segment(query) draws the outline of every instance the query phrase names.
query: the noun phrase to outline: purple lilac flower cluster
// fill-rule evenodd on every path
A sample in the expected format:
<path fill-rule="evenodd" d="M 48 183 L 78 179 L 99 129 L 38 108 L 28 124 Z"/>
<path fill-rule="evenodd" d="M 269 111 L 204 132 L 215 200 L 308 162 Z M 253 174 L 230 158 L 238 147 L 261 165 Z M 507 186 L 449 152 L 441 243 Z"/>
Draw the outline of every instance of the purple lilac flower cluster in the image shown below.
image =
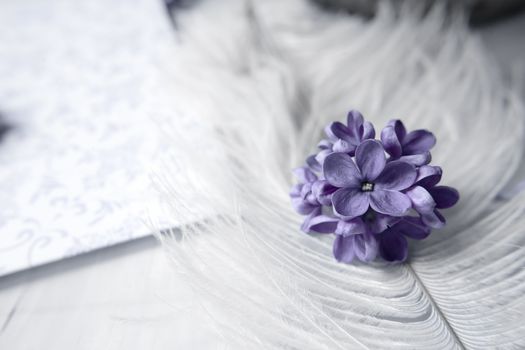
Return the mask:
<path fill-rule="evenodd" d="M 338 261 L 348 263 L 355 258 L 367 262 L 373 260 L 378 254 L 387 261 L 405 261 L 408 253 L 408 243 L 406 237 L 419 240 L 427 237 L 433 228 L 442 228 L 446 221 L 438 210 L 452 207 L 459 199 L 459 192 L 453 188 L 437 185 L 441 179 L 442 171 L 440 167 L 429 165 L 431 158 L 430 150 L 436 143 L 435 135 L 425 129 L 407 132 L 401 120 L 391 120 L 381 132 L 380 140 L 375 140 L 375 131 L 373 125 L 365 120 L 359 111 L 349 111 L 346 125 L 340 122 L 333 122 L 324 129 L 327 137 L 318 144 L 319 152 L 307 158 L 307 166 L 293 170 L 299 181 L 292 189 L 290 195 L 295 210 L 306 217 L 301 227 L 302 231 L 336 235 L 332 252 Z"/>

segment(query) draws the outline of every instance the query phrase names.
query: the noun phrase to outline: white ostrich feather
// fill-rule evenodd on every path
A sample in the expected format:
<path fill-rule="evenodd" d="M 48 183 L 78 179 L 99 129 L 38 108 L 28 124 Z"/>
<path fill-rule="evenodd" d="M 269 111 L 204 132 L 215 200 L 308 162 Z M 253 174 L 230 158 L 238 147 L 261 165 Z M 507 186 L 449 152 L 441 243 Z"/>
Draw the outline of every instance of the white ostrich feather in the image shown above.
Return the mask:
<path fill-rule="evenodd" d="M 298 349 L 415 349 L 490 348 L 513 349 L 525 347 L 525 233 L 525 195 L 495 205 L 495 197 L 512 176 L 520 161 L 523 142 L 523 107 L 513 90 L 505 87 L 479 39 L 468 30 L 461 16 L 450 19 L 437 7 L 422 19 L 417 10 L 408 5 L 398 17 L 385 5 L 371 22 L 342 14 L 325 13 L 304 0 L 260 1 L 225 0 L 199 2 L 194 8 L 177 13 L 178 49 L 168 73 L 170 92 L 179 102 L 179 110 L 173 112 L 191 117 L 194 123 L 180 126 L 175 118 L 162 118 L 161 125 L 174 144 L 165 172 L 157 178 L 175 217 L 192 223 L 169 235 L 159 235 L 180 274 L 192 285 L 226 343 L 235 349 L 269 348 Z M 459 205 L 445 213 L 449 222 L 444 230 L 435 230 L 429 239 L 411 246 L 409 263 L 394 265 L 383 263 L 345 265 L 336 262 L 330 250 L 333 238 L 300 233 L 301 217 L 292 210 L 288 194 L 292 182 L 291 169 L 298 166 L 314 151 L 324 125 L 333 119 L 343 119 L 349 109 L 358 109 L 380 129 L 390 118 L 401 118 L 410 129 L 427 128 L 436 134 L 438 141 L 432 160 L 444 168 L 443 183 L 458 188 L 462 196 Z M 188 127 L 198 130 L 199 138 L 189 137 Z"/>

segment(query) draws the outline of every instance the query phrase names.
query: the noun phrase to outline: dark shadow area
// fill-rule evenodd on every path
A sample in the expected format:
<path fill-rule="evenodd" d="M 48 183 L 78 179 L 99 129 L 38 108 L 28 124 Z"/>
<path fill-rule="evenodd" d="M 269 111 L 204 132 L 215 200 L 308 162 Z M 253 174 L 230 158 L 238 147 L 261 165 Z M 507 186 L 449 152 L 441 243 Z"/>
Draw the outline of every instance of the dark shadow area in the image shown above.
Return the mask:
<path fill-rule="evenodd" d="M 178 11 L 186 10 L 192 7 L 197 4 L 201 0 L 164 0 L 166 11 L 175 30 L 179 30 L 177 23 L 176 16 Z"/>
<path fill-rule="evenodd" d="M 413 2 L 422 9 L 422 14 L 427 13 L 429 9 L 436 5 L 444 5 L 448 12 L 452 13 L 461 8 L 466 8 L 469 14 L 469 22 L 471 26 L 475 27 L 487 25 L 512 16 L 522 13 L 525 9 L 525 0 L 479 0 L 473 1 L 459 0 L 424 0 Z M 346 12 L 352 14 L 359 15 L 369 19 L 375 15 L 378 3 L 385 0 L 311 0 L 319 5 L 323 9 L 336 12 Z M 400 0 L 394 0 L 390 1 L 395 10 L 399 11 L 405 2 Z"/>

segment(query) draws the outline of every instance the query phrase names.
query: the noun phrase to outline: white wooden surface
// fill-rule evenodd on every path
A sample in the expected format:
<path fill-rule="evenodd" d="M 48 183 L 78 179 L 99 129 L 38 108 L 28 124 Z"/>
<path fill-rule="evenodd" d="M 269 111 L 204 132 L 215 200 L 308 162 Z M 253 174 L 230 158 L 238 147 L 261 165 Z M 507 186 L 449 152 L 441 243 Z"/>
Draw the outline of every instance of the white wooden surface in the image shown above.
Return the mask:
<path fill-rule="evenodd" d="M 218 337 L 204 327 L 208 322 L 204 311 L 188 289 L 181 283 L 155 240 L 150 237 L 5 277 L 0 279 L 0 349 L 51 349 L 55 350 L 70 349 L 124 350 L 143 349 L 211 349 L 222 348 Z M 493 48 L 499 61 L 505 65 L 512 61 L 523 60 L 525 52 L 525 15 L 483 30 L 483 34 L 489 46 Z"/>
<path fill-rule="evenodd" d="M 219 342 L 201 327 L 205 316 L 189 291 L 178 282 L 173 269 L 155 240 L 150 237 L 98 251 L 3 278 L 0 283 L 0 349 L 213 349 L 217 348 Z"/>

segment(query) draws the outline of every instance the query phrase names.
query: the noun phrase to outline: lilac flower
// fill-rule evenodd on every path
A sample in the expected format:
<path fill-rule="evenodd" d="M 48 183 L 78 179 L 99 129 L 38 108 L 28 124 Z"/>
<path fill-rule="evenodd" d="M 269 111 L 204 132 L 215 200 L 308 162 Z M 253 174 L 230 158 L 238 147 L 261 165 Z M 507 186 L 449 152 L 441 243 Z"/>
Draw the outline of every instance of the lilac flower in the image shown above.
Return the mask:
<path fill-rule="evenodd" d="M 335 121 L 325 128 L 328 138 L 319 143 L 320 152 L 306 159 L 307 166 L 294 170 L 300 182 L 292 188 L 290 194 L 294 208 L 306 217 L 301 227 L 303 231 L 324 234 L 334 234 L 333 254 L 337 261 L 348 263 L 356 259 L 366 262 L 373 260 L 379 253 L 386 261 L 405 261 L 408 253 L 407 238 L 424 239 L 430 234 L 432 228 L 439 228 L 445 226 L 445 219 L 438 210 L 453 206 L 459 199 L 458 191 L 450 187 L 438 185 L 443 174 L 440 167 L 428 165 L 431 159 L 430 152 L 436 141 L 433 134 L 425 130 L 416 130 L 408 133 L 400 120 L 393 120 L 382 130 L 381 141 L 373 140 L 375 133 L 372 124 L 365 122 L 360 112 L 352 111 L 348 114 L 347 125 Z M 409 212 L 419 216 L 408 216 Z"/>
<path fill-rule="evenodd" d="M 436 138 L 432 133 L 426 130 L 417 130 L 407 133 L 406 128 L 400 120 L 391 120 L 381 132 L 381 140 L 387 153 L 391 156 L 393 160 L 402 160 L 418 166 L 427 164 L 431 161 L 430 149 L 436 144 Z"/>
<path fill-rule="evenodd" d="M 361 113 L 355 110 L 351 110 L 347 116 L 347 126 L 340 122 L 333 122 L 325 128 L 325 132 L 328 137 L 328 140 L 323 140 L 317 145 L 321 150 L 315 157 L 316 161 L 321 165 L 323 164 L 325 158 L 330 154 L 336 152 L 348 153 L 353 156 L 357 147 L 363 140 L 375 138 L 375 131 L 373 125 L 369 122 L 365 121 Z"/>
<path fill-rule="evenodd" d="M 411 186 L 415 181 L 417 174 L 415 167 L 408 163 L 401 161 L 394 161 L 387 164 L 383 147 L 377 140 L 365 140 L 356 149 L 355 163 L 349 155 L 344 153 L 335 153 L 328 156 L 324 163 L 323 169 L 326 180 L 332 185 L 339 188 L 332 196 L 332 202 L 335 214 L 348 219 L 363 215 L 370 207 L 377 212 L 395 217 L 404 215 L 411 206 L 410 198 L 400 191 Z"/>
<path fill-rule="evenodd" d="M 408 243 L 406 237 L 418 240 L 426 238 L 430 233 L 431 229 L 422 222 L 419 218 L 407 216 L 402 218 L 400 221 L 377 236 L 379 241 L 379 252 L 382 258 L 388 261 L 405 261 L 408 253 Z"/>
<path fill-rule="evenodd" d="M 459 192 L 453 188 L 446 186 L 435 186 L 441 180 L 442 172 L 440 167 L 424 165 L 418 169 L 418 176 L 414 185 L 406 193 L 412 201 L 412 206 L 421 216 L 422 221 L 427 225 L 434 228 L 440 228 L 444 226 L 446 222 L 445 218 L 441 214 L 437 209 L 443 209 L 451 207 L 456 204 L 459 199 Z"/>
<path fill-rule="evenodd" d="M 319 180 L 316 174 L 307 167 L 302 167 L 294 170 L 294 173 L 300 182 L 292 187 L 290 195 L 294 209 L 300 214 L 307 216 L 301 227 L 303 231 L 308 232 L 310 231 L 310 221 L 314 218 L 322 214 L 322 205 L 328 206 L 331 205 L 331 196 L 337 188 L 333 187 L 325 180 Z"/>

